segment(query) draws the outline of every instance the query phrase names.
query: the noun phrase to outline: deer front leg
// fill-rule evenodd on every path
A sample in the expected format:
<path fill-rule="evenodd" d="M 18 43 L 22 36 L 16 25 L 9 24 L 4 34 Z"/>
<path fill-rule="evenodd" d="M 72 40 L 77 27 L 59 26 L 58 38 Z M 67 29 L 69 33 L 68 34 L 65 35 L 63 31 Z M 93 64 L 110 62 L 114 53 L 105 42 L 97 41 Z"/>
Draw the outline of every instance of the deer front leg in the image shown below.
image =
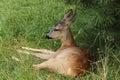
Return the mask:
<path fill-rule="evenodd" d="M 23 50 L 26 50 L 39 53 L 52 54 L 56 52 L 50 50 L 44 49 L 37 49 L 26 47 L 22 47 Z"/>
<path fill-rule="evenodd" d="M 40 58 L 45 59 L 50 59 L 52 56 L 52 54 L 48 54 L 38 53 L 32 53 L 32 55 L 33 55 Z"/>
<path fill-rule="evenodd" d="M 23 50 L 19 50 L 21 49 L 17 50 L 17 52 L 29 55 L 33 55 L 40 58 L 44 59 L 48 59 L 52 57 L 54 54 L 47 54 L 41 53 L 31 52 Z"/>

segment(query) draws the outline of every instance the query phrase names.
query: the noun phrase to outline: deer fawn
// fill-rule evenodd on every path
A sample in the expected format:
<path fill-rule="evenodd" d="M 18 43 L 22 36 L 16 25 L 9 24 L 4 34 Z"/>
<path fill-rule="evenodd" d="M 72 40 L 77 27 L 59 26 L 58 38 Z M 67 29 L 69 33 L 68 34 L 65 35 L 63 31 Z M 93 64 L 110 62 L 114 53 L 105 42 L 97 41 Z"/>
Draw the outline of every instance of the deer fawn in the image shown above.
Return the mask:
<path fill-rule="evenodd" d="M 43 59 L 47 59 L 48 60 L 40 64 L 32 65 L 34 66 L 36 70 L 47 69 L 50 71 L 59 73 L 59 74 L 72 76 L 73 77 L 79 76 L 83 76 L 87 73 L 91 66 L 90 65 L 90 60 L 89 62 L 90 56 L 90 54 L 86 51 L 78 47 L 73 37 L 72 33 L 70 29 L 70 25 L 74 22 L 75 18 L 75 14 L 74 14 L 72 9 L 70 9 L 65 15 L 62 21 L 61 21 L 54 25 L 54 26 L 50 32 L 46 35 L 46 38 L 55 40 L 59 39 L 60 40 L 62 44 L 60 48 L 55 52 L 50 50 L 44 49 L 35 49 L 26 47 L 22 47 L 22 52 L 29 53 L 27 52 L 32 51 L 32 55 L 36 55 L 34 56 L 39 57 Z"/>

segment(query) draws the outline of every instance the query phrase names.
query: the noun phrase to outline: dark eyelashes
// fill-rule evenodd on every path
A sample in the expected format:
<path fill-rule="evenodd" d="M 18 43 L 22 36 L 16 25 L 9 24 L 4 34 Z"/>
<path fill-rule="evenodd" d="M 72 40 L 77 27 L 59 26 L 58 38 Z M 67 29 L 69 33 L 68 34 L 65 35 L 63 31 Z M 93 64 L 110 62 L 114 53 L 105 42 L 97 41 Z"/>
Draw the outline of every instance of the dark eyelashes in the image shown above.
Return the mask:
<path fill-rule="evenodd" d="M 54 31 L 59 31 L 59 29 L 54 29 Z"/>

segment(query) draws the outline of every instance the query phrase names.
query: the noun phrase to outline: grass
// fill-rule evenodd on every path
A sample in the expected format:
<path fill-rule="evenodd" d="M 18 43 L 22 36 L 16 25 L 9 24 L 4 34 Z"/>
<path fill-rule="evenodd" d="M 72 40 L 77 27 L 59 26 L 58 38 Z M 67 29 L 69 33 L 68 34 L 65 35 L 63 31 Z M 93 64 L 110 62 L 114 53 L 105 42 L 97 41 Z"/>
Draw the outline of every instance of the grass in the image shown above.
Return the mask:
<path fill-rule="evenodd" d="M 43 62 L 43 60 L 33 57 L 35 56 L 20 54 L 16 52 L 16 49 L 21 46 L 27 46 L 37 48 L 45 48 L 55 50 L 61 45 L 58 41 L 49 41 L 44 38 L 44 37 L 47 32 L 51 28 L 53 24 L 62 19 L 63 16 L 66 11 L 71 8 L 73 9 L 76 7 L 73 5 L 66 5 L 63 0 L 1 0 L 0 3 L 0 80 L 119 80 L 120 78 L 120 52 L 119 50 L 115 50 L 107 45 L 106 48 L 104 52 L 108 54 L 101 58 L 96 62 L 94 62 L 94 65 L 92 69 L 87 75 L 88 76 L 77 78 L 72 78 L 68 76 L 63 76 L 56 73 L 51 73 L 47 71 L 42 70 L 40 71 L 36 71 L 33 69 L 32 64 L 39 63 Z M 75 34 L 81 31 L 81 28 L 78 32 L 78 29 L 80 28 L 72 27 L 73 31 L 75 35 L 75 38 L 80 36 L 77 35 L 79 34 Z M 20 61 L 18 62 L 12 59 L 12 55 L 20 59 Z M 98 53 L 102 52 L 104 50 L 98 50 Z M 79 41 L 79 38 L 75 41 Z M 75 24 L 72 26 L 76 26 Z"/>

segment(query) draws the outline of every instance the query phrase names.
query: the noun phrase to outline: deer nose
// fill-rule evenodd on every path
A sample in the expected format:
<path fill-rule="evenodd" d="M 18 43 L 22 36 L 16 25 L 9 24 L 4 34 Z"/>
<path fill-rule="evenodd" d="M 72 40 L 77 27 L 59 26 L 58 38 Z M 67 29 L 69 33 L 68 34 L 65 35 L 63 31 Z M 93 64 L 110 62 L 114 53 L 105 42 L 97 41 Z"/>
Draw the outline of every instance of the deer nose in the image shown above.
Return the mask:
<path fill-rule="evenodd" d="M 47 40 L 48 39 L 53 39 L 48 35 L 46 35 Z"/>

